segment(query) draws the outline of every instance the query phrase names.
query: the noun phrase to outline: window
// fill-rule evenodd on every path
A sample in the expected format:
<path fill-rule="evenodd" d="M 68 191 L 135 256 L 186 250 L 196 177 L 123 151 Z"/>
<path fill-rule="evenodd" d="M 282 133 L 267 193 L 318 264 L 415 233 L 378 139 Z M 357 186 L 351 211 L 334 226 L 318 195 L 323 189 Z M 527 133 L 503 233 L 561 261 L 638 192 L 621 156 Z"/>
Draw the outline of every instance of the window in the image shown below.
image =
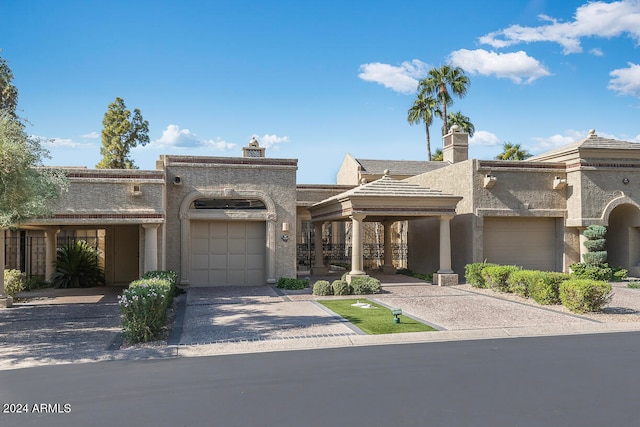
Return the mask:
<path fill-rule="evenodd" d="M 198 199 L 193 202 L 191 209 L 209 209 L 232 210 L 265 210 L 266 207 L 263 201 L 256 199 Z"/>

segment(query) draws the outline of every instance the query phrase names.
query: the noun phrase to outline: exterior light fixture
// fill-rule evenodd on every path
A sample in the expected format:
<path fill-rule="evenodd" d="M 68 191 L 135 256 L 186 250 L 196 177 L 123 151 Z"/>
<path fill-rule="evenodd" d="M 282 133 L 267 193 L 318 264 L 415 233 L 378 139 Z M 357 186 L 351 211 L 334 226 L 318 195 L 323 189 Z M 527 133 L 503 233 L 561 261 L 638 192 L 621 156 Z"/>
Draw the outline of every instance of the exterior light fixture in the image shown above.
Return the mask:
<path fill-rule="evenodd" d="M 622 181 L 624 185 L 625 185 L 629 184 L 630 180 L 626 177 L 624 177 Z"/>

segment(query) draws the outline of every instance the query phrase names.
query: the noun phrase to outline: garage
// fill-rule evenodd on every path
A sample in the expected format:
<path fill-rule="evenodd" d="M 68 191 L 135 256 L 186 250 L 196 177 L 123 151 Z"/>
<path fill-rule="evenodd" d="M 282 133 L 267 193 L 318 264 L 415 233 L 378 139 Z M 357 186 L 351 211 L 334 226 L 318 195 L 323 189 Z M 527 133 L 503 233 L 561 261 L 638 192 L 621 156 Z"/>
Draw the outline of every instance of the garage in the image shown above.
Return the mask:
<path fill-rule="evenodd" d="M 190 232 L 191 236 L 191 284 L 195 286 L 222 285 L 260 285 L 265 284 L 265 222 L 257 221 L 200 221 L 192 220 Z"/>
<path fill-rule="evenodd" d="M 527 269 L 531 269 L 547 271 L 556 271 L 557 248 L 556 241 L 556 218 L 514 218 L 496 217 L 490 218 L 484 217 L 484 240 L 483 249 L 484 259 L 488 262 L 504 265 L 517 265 Z"/>

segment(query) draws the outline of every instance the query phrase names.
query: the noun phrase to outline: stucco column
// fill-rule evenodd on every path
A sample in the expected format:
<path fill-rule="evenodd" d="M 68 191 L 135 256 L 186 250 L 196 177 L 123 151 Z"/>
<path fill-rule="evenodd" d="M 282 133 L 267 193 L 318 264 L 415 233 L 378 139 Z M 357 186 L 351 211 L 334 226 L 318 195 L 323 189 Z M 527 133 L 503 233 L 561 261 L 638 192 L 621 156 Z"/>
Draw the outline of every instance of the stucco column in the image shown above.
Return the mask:
<path fill-rule="evenodd" d="M 324 263 L 323 244 L 323 222 L 314 222 L 314 244 L 315 252 L 314 257 L 313 274 L 326 274 L 328 270 Z"/>
<path fill-rule="evenodd" d="M 358 276 L 365 275 L 363 268 L 363 251 L 362 245 L 363 245 L 361 233 L 362 227 L 362 222 L 367 215 L 362 214 L 354 214 L 350 217 L 352 220 L 352 269 L 349 274 L 352 276 Z"/>
<path fill-rule="evenodd" d="M 5 234 L 6 230 L 0 228 L 0 308 L 8 308 L 12 307 L 13 300 L 11 297 L 7 297 L 4 292 L 4 279 L 5 257 Z"/>
<path fill-rule="evenodd" d="M 154 271 L 158 269 L 158 232 L 159 224 L 143 224 L 145 238 L 144 257 L 144 273 L 150 271 Z"/>
<path fill-rule="evenodd" d="M 56 255 L 57 243 L 56 239 L 60 229 L 53 227 L 47 227 L 45 230 L 45 278 L 48 282 L 52 277 L 56 270 L 55 264 L 56 260 Z"/>
<path fill-rule="evenodd" d="M 584 243 L 588 240 L 586 236 L 584 236 L 583 232 L 585 231 L 586 227 L 578 227 L 579 237 L 579 255 L 580 253 L 579 261 L 580 263 L 584 262 L 584 257 L 583 259 L 584 254 L 588 252 L 588 251 Z"/>
<path fill-rule="evenodd" d="M 190 282 L 191 259 L 190 258 L 190 219 L 188 213 L 182 213 L 180 216 L 180 225 L 181 229 L 180 244 L 181 245 L 180 250 L 181 257 L 180 262 L 180 284 L 183 286 L 188 286 Z"/>
<path fill-rule="evenodd" d="M 276 219 L 274 214 L 272 217 L 268 217 L 266 223 L 266 259 L 267 281 L 268 284 L 274 284 L 277 282 L 276 277 L 275 265 L 276 235 Z"/>
<path fill-rule="evenodd" d="M 387 274 L 395 273 L 395 269 L 393 265 L 392 240 L 391 228 L 393 223 L 392 221 L 383 221 L 382 224 L 384 228 L 384 236 L 383 238 L 384 242 L 384 246 L 383 250 L 384 254 L 384 262 L 382 268 L 383 272 Z"/>
<path fill-rule="evenodd" d="M 451 251 L 450 228 L 450 222 L 453 216 L 440 216 L 440 266 L 438 272 L 440 274 L 449 274 L 454 273 L 451 267 Z"/>

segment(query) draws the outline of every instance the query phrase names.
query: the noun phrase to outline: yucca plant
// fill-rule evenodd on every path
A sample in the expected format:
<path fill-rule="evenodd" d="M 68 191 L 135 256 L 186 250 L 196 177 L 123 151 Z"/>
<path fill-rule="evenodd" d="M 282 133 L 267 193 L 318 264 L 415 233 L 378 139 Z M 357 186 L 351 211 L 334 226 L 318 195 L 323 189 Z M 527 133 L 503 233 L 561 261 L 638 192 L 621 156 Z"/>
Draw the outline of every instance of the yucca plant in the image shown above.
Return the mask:
<path fill-rule="evenodd" d="M 53 286 L 57 288 L 67 288 L 88 287 L 104 285 L 104 275 L 98 261 L 98 251 L 85 242 L 81 240 L 74 243 L 63 246 L 57 249 L 56 270 L 51 280 Z"/>

